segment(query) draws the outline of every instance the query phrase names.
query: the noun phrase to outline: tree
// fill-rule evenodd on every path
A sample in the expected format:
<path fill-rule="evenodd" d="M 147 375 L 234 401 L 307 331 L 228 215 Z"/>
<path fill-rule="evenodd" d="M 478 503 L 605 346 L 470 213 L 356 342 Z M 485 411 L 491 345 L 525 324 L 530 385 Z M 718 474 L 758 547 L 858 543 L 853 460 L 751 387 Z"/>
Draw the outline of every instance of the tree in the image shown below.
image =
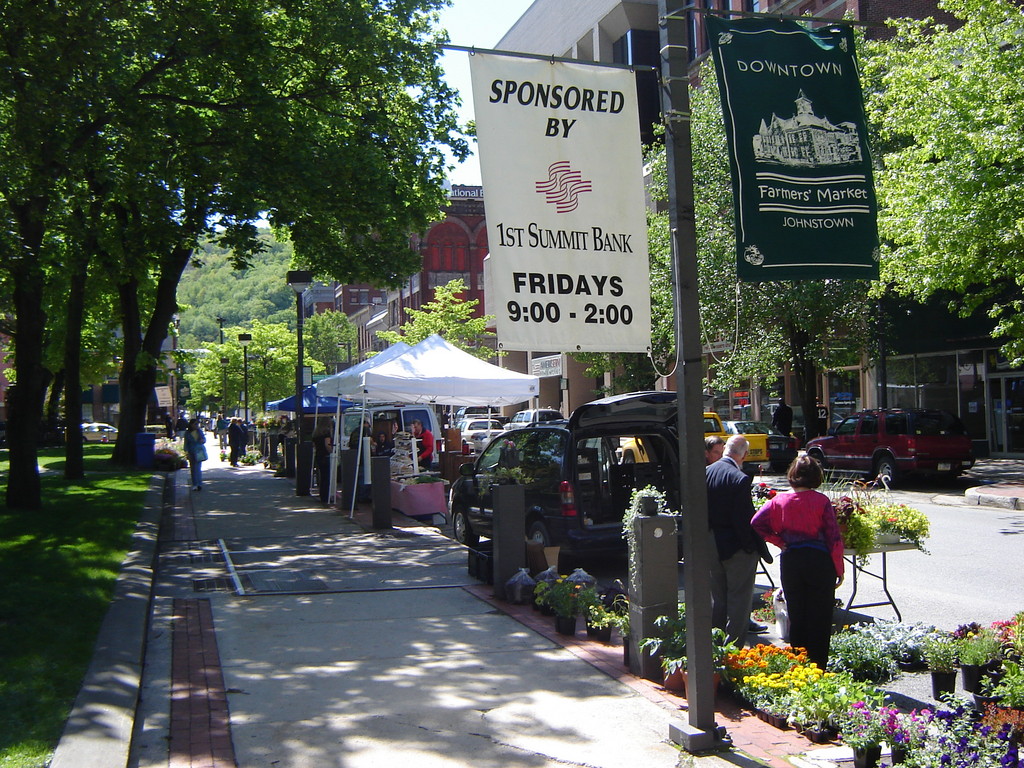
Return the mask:
<path fill-rule="evenodd" d="M 486 340 L 495 337 L 494 333 L 486 330 L 495 318 L 489 315 L 474 317 L 479 300 L 465 300 L 459 296 L 467 289 L 462 279 L 455 279 L 443 286 L 434 288 L 434 299 L 418 309 L 405 308 L 410 319 L 401 326 L 399 331 L 378 331 L 378 337 L 392 345 L 400 341 L 413 345 L 433 334 L 438 334 L 451 344 L 485 361 L 495 357 L 495 351 L 485 344 Z"/>
<path fill-rule="evenodd" d="M 326 367 L 327 372 L 334 372 L 340 364 L 348 364 L 359 361 L 353 359 L 353 353 L 358 351 L 357 329 L 344 313 L 329 310 L 314 315 L 304 320 L 304 353 Z"/>
<path fill-rule="evenodd" d="M 252 2 L 187 0 L 155 9 L 145 4 L 98 4 L 81 0 L 49 5 L 16 0 L 0 8 L 0 86 L 7 97 L 0 106 L 0 165 L 5 183 L 0 192 L 2 267 L 14 304 L 16 386 L 10 394 L 11 465 L 6 499 L 13 508 L 38 508 L 41 502 L 36 457 L 38 420 L 49 375 L 43 363 L 47 286 L 67 279 L 56 255 L 72 228 L 59 229 L 58 202 L 69 197 L 80 203 L 82 232 L 78 244 L 85 260 L 113 277 L 123 333 L 120 433 L 113 460 L 126 465 L 134 462 L 134 434 L 141 429 L 175 303 L 175 289 L 199 242 L 211 236 L 242 266 L 260 249 L 254 224 L 264 212 L 273 226 L 290 234 L 298 260 L 324 278 L 392 284 L 416 268 L 418 257 L 407 245 L 408 231 L 422 231 L 443 205 L 444 144 L 462 157 L 466 144 L 454 135 L 453 93 L 441 82 L 433 12 L 443 0 L 371 0 L 360 4 L 297 5 L 264 0 Z"/>
<path fill-rule="evenodd" d="M 865 76 L 872 87 L 867 104 L 869 118 L 885 143 L 884 167 L 876 175 L 881 210 L 880 229 L 886 243 L 881 264 L 883 286 L 900 294 L 924 300 L 949 290 L 959 297 L 953 306 L 965 316 L 984 306 L 997 321 L 995 335 L 1004 337 L 1003 353 L 1016 365 L 1024 363 L 1024 126 L 1019 118 L 1024 95 L 1024 10 L 1009 0 L 946 0 L 942 6 L 964 21 L 956 30 L 926 21 L 903 19 L 893 22 L 899 33 L 890 41 L 873 43 L 865 60 Z"/>
<path fill-rule="evenodd" d="M 703 68 L 700 87 L 691 92 L 692 135 L 701 327 L 704 344 L 723 350 L 714 354 L 711 373 L 716 386 L 735 387 L 747 381 L 772 381 L 787 362 L 795 376 L 804 413 L 814 413 L 817 395 L 816 380 L 820 371 L 857 362 L 866 344 L 869 314 L 867 282 L 831 280 L 747 283 L 739 282 L 736 274 L 732 192 L 721 106 L 713 67 Z M 652 213 L 649 241 L 652 254 L 652 316 L 656 319 L 652 335 L 659 340 L 674 339 L 674 315 L 670 301 L 668 216 Z M 656 199 L 665 200 L 667 186 L 665 155 L 662 149 L 650 157 Z M 807 438 L 817 435 L 817 421 L 807 419 Z"/>
<path fill-rule="evenodd" d="M 270 324 L 284 323 L 294 330 L 296 324 L 295 295 L 285 280 L 295 255 L 290 242 L 277 240 L 269 230 L 261 227 L 257 234 L 262 250 L 250 258 L 244 270 L 236 269 L 231 251 L 210 241 L 204 242 L 184 271 L 177 290 L 180 320 L 179 346 L 187 348 L 200 347 L 220 339 L 220 325 L 216 318 L 224 318 L 224 327 L 248 325 L 254 318 Z"/>
<path fill-rule="evenodd" d="M 238 327 L 225 328 L 225 344 L 212 343 L 199 350 L 193 350 L 186 355 L 185 378 L 190 388 L 189 403 L 191 408 L 198 409 L 211 402 L 218 402 L 223 410 L 242 409 L 242 394 L 245 385 L 244 368 L 245 358 L 248 357 L 249 409 L 251 413 L 262 413 L 267 402 L 284 398 L 294 393 L 297 358 L 297 336 L 286 324 L 268 324 L 254 319 L 249 329 Z M 243 354 L 243 349 L 236 339 L 241 332 L 249 332 L 253 339 Z"/>

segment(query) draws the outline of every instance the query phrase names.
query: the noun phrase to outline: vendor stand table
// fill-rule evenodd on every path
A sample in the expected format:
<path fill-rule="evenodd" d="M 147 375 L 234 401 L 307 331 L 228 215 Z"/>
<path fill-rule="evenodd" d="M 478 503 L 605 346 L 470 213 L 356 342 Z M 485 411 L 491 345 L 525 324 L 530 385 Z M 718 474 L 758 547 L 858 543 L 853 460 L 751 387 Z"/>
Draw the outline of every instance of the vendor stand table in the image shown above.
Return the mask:
<path fill-rule="evenodd" d="M 845 607 L 847 611 L 858 608 L 881 606 L 891 606 L 895 613 L 898 621 L 902 621 L 902 616 L 895 602 L 888 589 L 887 580 L 887 556 L 889 552 L 916 550 L 916 545 L 911 543 L 876 544 L 867 554 L 881 554 L 881 572 L 877 573 L 869 570 L 867 565 L 862 566 L 858 564 L 855 550 L 844 549 L 844 557 L 852 567 L 852 582 L 853 590 Z M 853 603 L 857 595 L 859 574 L 876 578 L 882 582 L 882 589 L 887 599 L 879 602 Z"/>
<path fill-rule="evenodd" d="M 434 515 L 440 515 L 447 519 L 447 508 L 444 482 L 414 483 L 404 483 L 392 480 L 391 485 L 392 508 L 414 519 L 432 520 Z"/>

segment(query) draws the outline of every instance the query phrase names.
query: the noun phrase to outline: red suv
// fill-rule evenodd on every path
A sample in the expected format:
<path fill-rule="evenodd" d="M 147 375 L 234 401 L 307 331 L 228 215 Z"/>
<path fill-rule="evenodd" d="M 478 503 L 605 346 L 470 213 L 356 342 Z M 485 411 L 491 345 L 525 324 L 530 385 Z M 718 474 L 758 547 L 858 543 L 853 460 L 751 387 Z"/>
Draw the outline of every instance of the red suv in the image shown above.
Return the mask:
<path fill-rule="evenodd" d="M 949 478 L 955 478 L 974 464 L 971 439 L 959 418 L 946 411 L 927 409 L 889 409 L 864 411 L 849 416 L 825 436 L 810 440 L 806 447 L 807 453 L 820 461 L 824 467 L 861 471 L 872 477 L 885 474 L 893 481 L 902 474 L 918 474 Z"/>

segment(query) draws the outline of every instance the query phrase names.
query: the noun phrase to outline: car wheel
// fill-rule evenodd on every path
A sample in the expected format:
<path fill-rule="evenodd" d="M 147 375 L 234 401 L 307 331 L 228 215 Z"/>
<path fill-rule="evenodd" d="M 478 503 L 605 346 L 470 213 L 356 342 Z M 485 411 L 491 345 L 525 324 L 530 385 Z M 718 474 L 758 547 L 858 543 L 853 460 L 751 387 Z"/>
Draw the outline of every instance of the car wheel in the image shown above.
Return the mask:
<path fill-rule="evenodd" d="M 479 541 L 479 536 L 473 532 L 470 526 L 469 521 L 464 509 L 457 508 L 453 510 L 452 516 L 453 538 L 459 543 L 469 547 L 474 547 L 478 545 Z"/>
<path fill-rule="evenodd" d="M 893 485 L 897 475 L 895 458 L 890 454 L 885 453 L 876 459 L 873 472 L 875 478 L 882 476 L 888 477 L 887 485 Z"/>
<path fill-rule="evenodd" d="M 821 450 L 816 448 L 813 448 L 807 451 L 807 455 L 816 460 L 823 468 L 828 466 L 827 462 Z"/>
<path fill-rule="evenodd" d="M 535 520 L 527 526 L 527 540 L 534 543 L 547 547 L 551 546 L 551 537 L 545 524 L 540 520 Z"/>

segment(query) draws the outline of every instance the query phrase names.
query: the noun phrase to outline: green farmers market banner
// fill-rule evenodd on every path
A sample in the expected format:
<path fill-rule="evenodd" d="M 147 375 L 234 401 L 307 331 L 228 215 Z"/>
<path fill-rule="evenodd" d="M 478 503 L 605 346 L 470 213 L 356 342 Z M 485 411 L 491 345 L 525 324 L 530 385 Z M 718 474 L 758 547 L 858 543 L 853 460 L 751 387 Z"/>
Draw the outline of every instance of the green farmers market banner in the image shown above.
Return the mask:
<path fill-rule="evenodd" d="M 738 277 L 745 281 L 821 279 L 878 279 L 878 242 L 875 197 L 853 35 L 845 25 L 812 31 L 793 21 L 758 19 L 726 20 L 708 15 L 706 22 L 719 83 L 731 162 L 736 220 Z"/>

